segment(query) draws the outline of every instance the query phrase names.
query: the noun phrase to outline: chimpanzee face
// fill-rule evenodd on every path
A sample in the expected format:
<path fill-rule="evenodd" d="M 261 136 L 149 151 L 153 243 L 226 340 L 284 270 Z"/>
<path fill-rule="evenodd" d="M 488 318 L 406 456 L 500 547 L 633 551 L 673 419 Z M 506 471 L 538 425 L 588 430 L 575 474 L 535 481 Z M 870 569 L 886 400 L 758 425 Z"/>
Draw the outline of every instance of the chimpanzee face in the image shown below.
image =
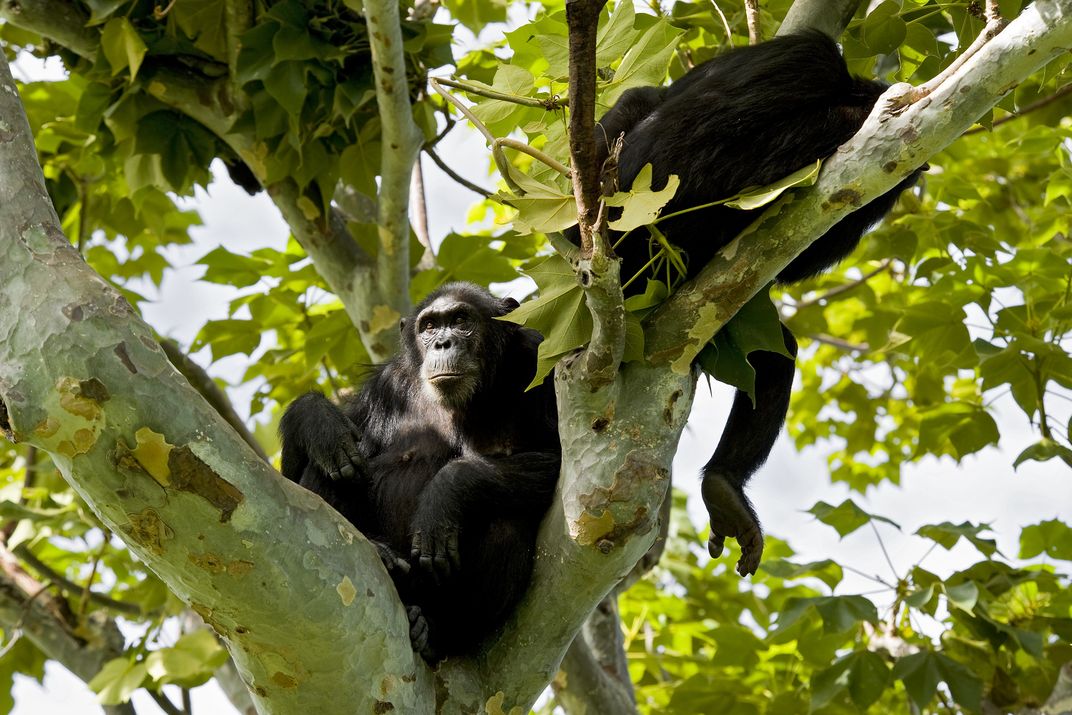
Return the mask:
<path fill-rule="evenodd" d="M 439 401 L 455 407 L 465 405 L 480 386 L 484 369 L 482 349 L 489 319 L 481 315 L 473 306 L 453 295 L 447 294 L 436 299 L 417 315 L 413 325 L 422 359 L 420 373 L 426 392 Z"/>

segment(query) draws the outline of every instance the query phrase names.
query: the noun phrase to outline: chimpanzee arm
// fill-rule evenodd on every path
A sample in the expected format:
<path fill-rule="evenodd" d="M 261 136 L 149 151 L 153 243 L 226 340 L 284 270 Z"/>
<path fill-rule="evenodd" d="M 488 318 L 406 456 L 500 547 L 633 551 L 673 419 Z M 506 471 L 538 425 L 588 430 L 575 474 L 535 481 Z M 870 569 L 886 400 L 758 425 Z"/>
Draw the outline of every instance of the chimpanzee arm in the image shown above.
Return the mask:
<path fill-rule="evenodd" d="M 359 447 L 361 436 L 351 419 L 320 393 L 310 392 L 292 402 L 283 415 L 279 427 L 282 443 L 282 473 L 293 481 L 300 483 L 307 467 L 311 464 L 332 479 L 351 478 L 365 475 L 366 464 Z"/>
<path fill-rule="evenodd" d="M 411 558 L 419 559 L 421 568 L 442 578 L 460 566 L 458 540 L 460 531 L 466 522 L 482 511 L 494 516 L 530 517 L 538 521 L 550 504 L 559 473 L 561 459 L 558 453 L 529 452 L 500 457 L 468 456 L 451 461 L 439 471 L 423 492 L 414 517 Z"/>
<path fill-rule="evenodd" d="M 709 553 L 715 558 L 721 555 L 726 537 L 736 538 L 742 551 L 736 570 L 743 576 L 756 572 L 763 549 L 763 534 L 755 511 L 742 489 L 751 476 L 766 460 L 779 434 L 787 412 L 794 373 L 794 359 L 773 352 L 753 352 L 748 357 L 756 372 L 755 387 L 755 408 L 746 393 L 740 391 L 736 393 L 729 417 L 716 451 L 703 470 L 701 493 L 711 521 L 711 532 L 708 544 Z M 796 356 L 796 340 L 784 325 L 783 333 L 788 351 Z"/>

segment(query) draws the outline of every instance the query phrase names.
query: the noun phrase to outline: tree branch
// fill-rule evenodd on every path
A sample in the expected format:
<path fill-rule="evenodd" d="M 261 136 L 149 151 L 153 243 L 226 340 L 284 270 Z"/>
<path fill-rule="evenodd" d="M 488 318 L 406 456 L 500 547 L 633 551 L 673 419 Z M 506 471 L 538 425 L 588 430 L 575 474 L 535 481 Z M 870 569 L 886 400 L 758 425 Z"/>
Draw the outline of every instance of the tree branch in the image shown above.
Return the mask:
<path fill-rule="evenodd" d="M 99 32 L 96 28 L 88 26 L 89 16 L 78 4 L 62 0 L 0 0 L 0 18 L 15 26 L 35 33 L 62 46 L 87 59 L 93 59 L 99 46 Z"/>
<path fill-rule="evenodd" d="M 10 308 L 0 314 L 0 412 L 12 437 L 48 451 L 55 465 L 107 526 L 226 641 L 263 714 L 335 710 L 339 680 L 375 684 L 348 692 L 354 710 L 413 712 L 434 698 L 428 670 L 410 648 L 408 620 L 374 548 L 321 500 L 279 476 L 257 456 L 171 366 L 149 328 L 118 293 L 90 270 L 63 234 L 48 198 L 24 113 L 5 59 L 0 58 L 0 275 Z"/>
<path fill-rule="evenodd" d="M 399 13 L 399 4 L 390 0 L 366 0 L 364 7 L 372 55 L 378 109 L 381 125 L 381 177 L 378 201 L 379 216 L 378 229 L 379 247 L 374 278 L 379 289 L 379 302 L 371 303 L 375 307 L 385 306 L 397 311 L 400 317 L 409 311 L 409 231 L 408 210 L 411 173 L 424 139 L 412 116 Z M 397 331 L 391 330 L 390 337 L 392 348 L 397 342 Z"/>
<path fill-rule="evenodd" d="M 448 166 L 433 148 L 429 147 L 425 147 L 424 151 L 433 161 L 446 175 L 457 183 L 475 193 L 487 199 L 494 197 L 493 193 L 469 181 L 455 172 L 452 168 Z"/>
<path fill-rule="evenodd" d="M 606 238 L 606 218 L 601 198 L 600 167 L 596 165 L 596 147 L 593 141 L 595 103 L 597 22 L 604 0 L 568 0 L 566 6 L 569 41 L 569 63 L 570 111 L 569 125 L 572 183 L 578 210 L 581 247 L 580 259 L 575 267 L 579 282 L 585 290 L 586 302 L 593 319 L 593 333 L 582 359 L 583 374 L 591 390 L 597 390 L 610 384 L 615 380 L 624 351 L 625 335 L 625 315 L 618 262 L 614 257 Z"/>
<path fill-rule="evenodd" d="M 747 22 L 749 37 L 749 44 L 754 45 L 762 40 L 762 36 L 760 18 L 760 12 L 758 0 L 744 0 L 744 6 Z"/>
<path fill-rule="evenodd" d="M 816 29 L 835 39 L 839 38 L 860 5 L 860 0 L 796 0 L 790 8 L 777 34 L 784 35 L 799 32 L 808 29 Z"/>
<path fill-rule="evenodd" d="M 601 715 L 630 715 L 638 713 L 627 671 L 624 682 L 619 674 L 612 674 L 596 655 L 596 651 L 590 644 L 585 631 L 581 631 L 563 657 L 560 673 L 551 683 L 556 698 L 568 715 L 585 715 L 597 713 Z"/>
<path fill-rule="evenodd" d="M 604 245 L 596 248 L 596 242 L 605 243 L 605 237 L 599 237 L 600 175 L 600 167 L 596 166 L 596 147 L 593 141 L 596 79 L 596 38 L 598 17 L 605 0 L 567 0 L 566 9 L 569 38 L 569 82 L 571 105 L 569 128 L 573 189 L 579 213 L 582 256 L 590 259 L 596 252 L 607 253 L 609 248 Z"/>
<path fill-rule="evenodd" d="M 79 596 L 88 590 L 88 586 L 84 586 L 71 581 L 44 563 L 24 544 L 20 544 L 11 552 L 20 560 L 31 567 L 47 580 L 58 586 L 72 596 Z M 89 599 L 94 602 L 106 608 L 129 615 L 136 616 L 144 615 L 142 609 L 135 604 L 116 600 L 100 593 L 89 591 Z"/>
<path fill-rule="evenodd" d="M 87 684 L 106 662 L 123 654 L 123 637 L 113 621 L 91 618 L 79 624 L 75 623 L 64 602 L 50 595 L 20 567 L 11 552 L 4 548 L 0 550 L 0 621 L 8 637 L 18 637 L 19 633 L 23 634 L 49 658 L 60 663 Z M 136 715 L 130 703 L 106 708 L 107 715 Z"/>
<path fill-rule="evenodd" d="M 933 155 L 957 139 L 972 123 L 1019 83 L 1060 54 L 1072 41 L 1072 0 L 1040 0 L 1024 10 L 1002 33 L 988 43 L 931 95 L 894 116 L 887 109 L 887 102 L 905 92 L 904 85 L 892 87 L 881 99 L 859 133 L 825 162 L 817 184 L 779 199 L 709 263 L 697 277 L 682 287 L 647 320 L 646 359 L 653 365 L 669 363 L 675 371 L 686 375 L 696 354 L 734 313 L 815 239 L 845 215 L 892 188 Z"/>

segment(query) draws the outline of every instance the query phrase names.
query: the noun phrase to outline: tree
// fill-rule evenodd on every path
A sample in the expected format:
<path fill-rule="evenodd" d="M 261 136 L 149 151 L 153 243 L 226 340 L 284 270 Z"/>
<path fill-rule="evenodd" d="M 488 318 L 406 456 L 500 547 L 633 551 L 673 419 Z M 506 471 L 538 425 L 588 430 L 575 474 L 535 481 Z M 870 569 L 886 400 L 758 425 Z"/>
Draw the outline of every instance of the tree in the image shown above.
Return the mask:
<path fill-rule="evenodd" d="M 482 47 L 456 60 L 457 79 L 427 82 L 428 71 L 448 64 L 452 26 L 433 23 L 434 4 L 369 2 L 185 2 L 159 6 L 55 0 L 7 0 L 0 3 L 4 48 L 60 55 L 71 72 L 66 82 L 18 87 L 0 65 L 0 336 L 0 425 L 9 437 L 4 473 L 23 488 L 6 508 L 0 622 L 22 638 L 4 655 L 9 669 L 33 673 L 45 656 L 90 680 L 117 713 L 133 689 L 201 683 L 221 664 L 222 651 L 202 630 L 148 654 L 145 641 L 123 651 L 109 612 L 156 622 L 190 607 L 220 636 L 261 713 L 336 712 L 342 688 L 357 712 L 524 712 L 552 680 L 557 703 L 571 712 L 709 712 L 717 708 L 790 712 L 914 706 L 950 710 L 1018 709 L 1064 696 L 1072 630 L 1068 581 L 1047 564 L 1024 570 L 994 559 L 985 524 L 929 524 L 919 534 L 945 547 L 967 539 L 987 558 L 946 580 L 919 568 L 895 583 L 892 614 L 882 618 L 866 596 L 831 594 L 843 571 L 833 562 L 796 564 L 785 546 L 773 549 L 757 590 L 744 590 L 682 546 L 691 529 L 680 519 L 658 577 L 638 581 L 660 556 L 669 519 L 668 473 L 697 381 L 689 366 L 712 337 L 798 253 L 851 208 L 890 189 L 900 178 L 885 167 L 941 167 L 864 246 L 858 262 L 781 301 L 798 333 L 816 338 L 789 427 L 800 445 L 831 438 L 831 476 L 862 491 L 928 454 L 963 458 L 999 440 L 987 397 L 1007 389 L 1040 438 L 1015 461 L 1072 460 L 1056 401 L 1072 386 L 1069 329 L 1067 91 L 1062 73 L 1072 33 L 1069 1 L 958 3 L 756 2 L 680 3 L 651 15 L 587 0 L 547 5 L 506 38 L 510 60 Z M 410 651 L 405 615 L 373 548 L 320 500 L 283 481 L 264 458 L 274 449 L 246 431 L 221 391 L 182 351 L 138 319 L 131 277 L 162 280 L 167 246 L 184 242 L 197 217 L 173 199 L 207 183 L 215 157 L 242 181 L 263 186 L 294 233 L 288 250 L 238 255 L 221 246 L 202 258 L 206 280 L 245 287 L 269 276 L 269 289 L 236 298 L 231 319 L 206 323 L 194 347 L 210 346 L 213 358 L 256 350 L 266 330 L 275 338 L 245 379 L 263 381 L 251 409 L 269 415 L 306 388 L 357 382 L 360 364 L 390 356 L 397 322 L 412 301 L 446 279 L 509 280 L 524 266 L 541 287 L 544 370 L 555 367 L 564 461 L 558 494 L 542 528 L 533 586 L 506 629 L 478 658 L 449 660 L 434 672 Z M 895 88 L 858 135 L 826 163 L 816 183 L 785 196 L 769 190 L 767 212 L 693 281 L 637 302 L 624 302 L 615 260 L 602 230 L 591 142 L 593 116 L 632 86 L 660 83 L 746 34 L 814 26 L 841 38 L 854 70 L 928 85 Z M 505 188 L 482 205 L 484 212 L 513 222 L 513 230 L 448 236 L 435 247 L 418 221 L 410 231 L 411 179 L 420 150 L 436 160 L 435 144 L 463 116 L 487 134 Z M 1025 528 L 1021 556 L 1072 557 L 1070 527 L 1056 520 Z M 843 534 L 879 519 L 850 501 L 812 511 Z M 474 30 L 506 18 L 503 4 L 447 2 L 451 16 Z M 938 642 L 913 628 L 909 615 L 937 615 L 945 636 Z M 851 424 L 821 411 L 820 390 L 857 418 Z M 579 251 L 554 237 L 577 216 L 582 229 Z M 619 628 L 616 600 L 630 625 L 651 632 L 647 644 Z M 963 325 L 966 311 L 989 322 L 974 338 Z M 668 604 L 657 583 L 691 598 Z M 890 386 L 872 390 L 866 367 Z M 106 573 L 109 593 L 91 587 Z"/>

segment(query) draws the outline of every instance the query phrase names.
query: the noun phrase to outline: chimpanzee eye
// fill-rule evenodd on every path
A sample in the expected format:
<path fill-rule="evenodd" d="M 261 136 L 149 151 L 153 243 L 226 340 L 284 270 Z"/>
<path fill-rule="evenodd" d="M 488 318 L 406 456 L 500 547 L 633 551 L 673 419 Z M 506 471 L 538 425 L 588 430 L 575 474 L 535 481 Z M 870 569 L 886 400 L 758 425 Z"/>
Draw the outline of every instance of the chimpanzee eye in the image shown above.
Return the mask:
<path fill-rule="evenodd" d="M 435 330 L 435 326 L 433 320 L 426 320 L 423 324 L 422 328 L 424 332 L 431 332 Z"/>
<path fill-rule="evenodd" d="M 452 322 L 452 327 L 464 327 L 468 324 L 468 320 L 467 315 L 459 313 L 454 316 Z"/>

